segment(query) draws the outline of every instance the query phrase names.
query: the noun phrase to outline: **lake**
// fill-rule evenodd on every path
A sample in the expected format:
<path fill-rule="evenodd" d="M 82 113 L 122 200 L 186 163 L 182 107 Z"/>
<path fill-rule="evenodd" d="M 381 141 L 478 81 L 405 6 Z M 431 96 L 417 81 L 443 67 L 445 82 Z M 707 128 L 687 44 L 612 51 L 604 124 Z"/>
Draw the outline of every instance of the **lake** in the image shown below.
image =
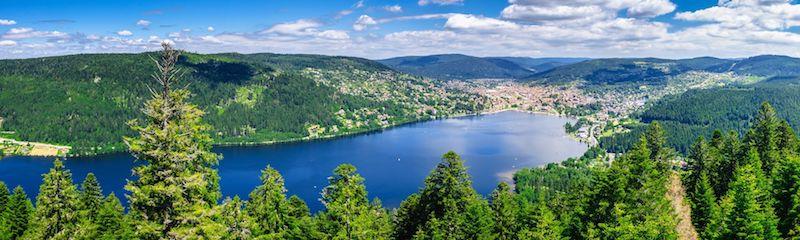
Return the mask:
<path fill-rule="evenodd" d="M 546 115 L 508 111 L 494 114 L 437 120 L 410 124 L 372 133 L 333 139 L 249 147 L 218 147 L 213 150 L 223 156 L 219 166 L 220 184 L 224 196 L 238 195 L 244 198 L 259 184 L 260 171 L 269 164 L 283 175 L 289 195 L 296 194 L 307 202 L 313 212 L 323 208 L 319 201 L 320 193 L 333 169 L 340 164 L 347 163 L 354 165 L 365 179 L 370 198 L 379 197 L 386 207 L 396 207 L 409 195 L 419 190 L 428 174 L 433 170 L 443 154 L 451 150 L 461 155 L 465 161 L 477 192 L 487 195 L 501 181 L 509 181 L 514 171 L 521 168 L 538 166 L 578 156 L 585 152 L 587 146 L 570 138 L 565 134 L 563 125 L 571 119 Z M 81 182 L 87 173 L 94 172 L 101 184 L 106 195 L 113 191 L 123 200 L 125 180 L 131 177 L 132 157 L 126 153 L 88 157 L 69 158 L 65 162 L 66 167 L 71 170 L 76 183 Z M 21 185 L 32 199 L 37 194 L 42 175 L 52 166 L 52 158 L 13 156 L 0 160 L 0 181 L 4 181 L 10 188 Z"/>

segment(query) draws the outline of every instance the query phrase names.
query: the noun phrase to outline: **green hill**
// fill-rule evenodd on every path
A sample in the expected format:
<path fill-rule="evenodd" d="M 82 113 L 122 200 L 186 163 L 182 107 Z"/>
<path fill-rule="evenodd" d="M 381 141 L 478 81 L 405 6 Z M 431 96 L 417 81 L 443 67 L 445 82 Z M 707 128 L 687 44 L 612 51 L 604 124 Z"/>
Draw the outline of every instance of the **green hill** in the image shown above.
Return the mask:
<path fill-rule="evenodd" d="M 265 142 L 338 135 L 375 129 L 437 116 L 471 113 L 480 109 L 480 98 L 460 92 L 446 91 L 435 83 L 391 70 L 376 62 L 365 59 L 309 55 L 249 54 L 227 54 L 205 55 L 186 53 L 179 64 L 187 70 L 183 83 L 193 94 L 191 101 L 206 111 L 206 120 L 214 126 L 214 136 L 217 143 Z M 0 117 L 4 119 L 1 130 L 15 132 L 10 136 L 20 140 L 51 143 L 72 146 L 74 154 L 90 154 L 122 150 L 122 136 L 133 134 L 123 122 L 141 116 L 141 103 L 149 97 L 148 87 L 155 84 L 150 75 L 155 69 L 150 58 L 151 53 L 138 54 L 94 54 L 0 61 Z"/>
<path fill-rule="evenodd" d="M 534 72 L 512 61 L 500 58 L 482 58 L 456 54 L 449 54 L 447 55 L 415 56 L 391 58 L 392 59 L 379 60 L 379 62 L 398 71 L 405 72 L 410 74 L 445 80 L 458 79 L 477 79 L 482 78 L 505 79 L 514 79 L 523 78 L 532 75 Z"/>
<path fill-rule="evenodd" d="M 765 55 L 737 60 L 723 59 L 708 57 L 675 60 L 652 58 L 628 58 L 606 59 L 595 59 L 557 67 L 547 71 L 538 73 L 525 80 L 541 83 L 560 84 L 578 81 L 583 81 L 590 85 L 620 84 L 633 83 L 659 83 L 665 81 L 669 76 L 673 76 L 690 71 L 702 71 L 719 73 L 732 72 L 741 75 L 745 75 L 765 77 L 788 76 L 800 76 L 800 59 L 783 56 Z"/>
<path fill-rule="evenodd" d="M 772 104 L 778 111 L 779 116 L 786 119 L 794 129 L 800 128 L 800 98 L 800 79 L 792 77 L 775 77 L 752 85 L 734 86 L 719 88 L 691 90 L 681 95 L 667 97 L 657 102 L 637 116 L 642 122 L 647 123 L 658 121 L 664 126 L 671 144 L 681 151 L 686 152 L 694 141 L 700 136 L 709 137 L 714 130 L 719 129 L 730 130 L 742 133 L 749 128 L 760 104 L 766 101 Z M 600 143 L 604 147 L 617 151 L 623 151 L 631 146 L 637 135 L 644 131 L 644 125 L 631 126 L 631 132 L 601 139 Z"/>

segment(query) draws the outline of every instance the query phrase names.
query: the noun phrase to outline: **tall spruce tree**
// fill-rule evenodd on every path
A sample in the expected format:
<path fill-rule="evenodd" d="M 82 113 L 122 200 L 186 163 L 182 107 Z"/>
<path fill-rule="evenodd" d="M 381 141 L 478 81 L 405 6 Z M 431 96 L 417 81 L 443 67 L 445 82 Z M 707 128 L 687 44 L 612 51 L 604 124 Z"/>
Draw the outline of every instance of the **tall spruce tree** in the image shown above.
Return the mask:
<path fill-rule="evenodd" d="M 34 216 L 31 223 L 31 227 L 25 235 L 35 239 L 69 239 L 73 237 L 79 217 L 79 194 L 77 189 L 72 180 L 72 175 L 70 171 L 64 168 L 63 163 L 59 160 L 55 160 L 53 166 L 48 173 L 43 175 L 43 181 L 40 187 L 39 193 L 36 199 L 36 206 Z"/>
<path fill-rule="evenodd" d="M 209 238 L 221 233 L 208 230 L 207 224 L 211 224 L 209 211 L 215 206 L 221 195 L 219 188 L 219 178 L 214 167 L 218 162 L 218 156 L 211 151 L 212 138 L 206 133 L 211 127 L 202 122 L 203 111 L 186 101 L 190 96 L 189 90 L 178 88 L 178 81 L 184 74 L 177 64 L 181 53 L 165 43 L 159 59 L 155 60 L 158 70 L 153 76 L 160 86 L 157 90 L 151 89 L 152 97 L 144 106 L 145 122 L 134 120 L 128 123 L 140 135 L 136 137 L 125 137 L 125 141 L 136 160 L 145 163 L 135 167 L 133 172 L 137 179 L 128 182 L 125 189 L 129 191 L 130 213 L 138 238 L 146 239 L 176 238 Z"/>
<path fill-rule="evenodd" d="M 775 209 L 776 214 L 780 220 L 779 223 L 779 229 L 785 238 L 795 239 L 800 237 L 800 232 L 798 232 L 800 224 L 800 158 L 796 155 L 790 155 L 778 165 L 777 176 L 774 180 L 774 189 L 776 201 Z"/>
<path fill-rule="evenodd" d="M 501 182 L 491 194 L 491 201 L 490 205 L 493 212 L 494 224 L 495 228 L 494 231 L 498 240 L 505 240 L 516 239 L 519 231 L 518 222 L 517 218 L 520 214 L 520 210 L 521 206 L 515 198 L 515 195 L 507 183 Z"/>
<path fill-rule="evenodd" d="M 261 180 L 261 184 L 253 191 L 249 194 L 249 201 L 246 208 L 247 212 L 252 218 L 254 222 L 254 227 L 253 232 L 254 236 L 261 236 L 275 239 L 282 238 L 286 238 L 285 234 L 289 230 L 290 214 L 289 216 L 290 207 L 285 194 L 284 180 L 277 170 L 268 166 L 262 171 Z"/>
<path fill-rule="evenodd" d="M 18 186 L 13 190 L 13 194 L 9 198 L 7 211 L 5 213 L 5 220 L 2 230 L 6 232 L 5 236 L 11 240 L 21 239 L 24 233 L 29 229 L 30 223 L 34 209 L 30 200 L 22 187 Z"/>
<path fill-rule="evenodd" d="M 237 195 L 232 199 L 226 199 L 220 207 L 221 209 L 221 222 L 226 228 L 226 235 L 223 239 L 236 240 L 252 239 L 253 237 L 252 229 L 254 226 L 252 219 L 245 209 L 245 202 L 241 200 Z"/>
<path fill-rule="evenodd" d="M 130 239 L 134 237 L 129 221 L 127 223 L 124 213 L 124 209 L 119 200 L 113 192 L 109 196 L 103 199 L 95 217 L 93 222 L 97 227 L 96 231 L 97 239 L 105 239 L 109 240 L 114 239 Z"/>
<path fill-rule="evenodd" d="M 717 207 L 716 195 L 714 193 L 707 174 L 703 171 L 700 175 L 700 179 L 692 194 L 693 197 L 690 201 L 692 207 L 691 216 L 695 228 L 701 231 L 705 229 L 714 216 L 712 216 Z"/>
<path fill-rule="evenodd" d="M 455 152 L 449 152 L 443 155 L 442 160 L 425 180 L 425 186 L 417 195 L 413 195 L 403 202 L 397 216 L 394 237 L 400 239 L 409 239 L 418 234 L 424 239 L 441 234 L 450 237 L 456 237 L 463 236 L 471 239 L 487 236 L 482 230 L 492 226 L 490 221 L 482 221 L 486 217 L 479 215 L 485 213 L 491 215 L 491 213 L 480 210 L 489 204 L 477 194 L 471 185 L 471 181 L 461 158 Z M 472 218 L 468 224 L 484 224 L 479 226 L 467 226 L 468 218 Z M 474 210 L 473 215 L 463 215 L 470 209 Z M 481 230 L 475 233 L 475 229 Z"/>
<path fill-rule="evenodd" d="M 326 210 L 322 213 L 321 220 L 326 222 L 323 225 L 323 232 L 331 239 L 388 239 L 390 234 L 389 217 L 379 206 L 375 206 L 370 203 L 367 197 L 367 192 L 364 183 L 364 178 L 357 173 L 354 166 L 348 164 L 344 164 L 339 166 L 334 170 L 333 175 L 328 178 L 329 184 L 323 189 L 321 201 L 325 206 Z"/>
<path fill-rule="evenodd" d="M 779 148 L 780 134 L 779 129 L 781 122 L 778 117 L 776 112 L 768 102 L 764 102 L 758 112 L 753 122 L 751 131 L 749 131 L 746 137 L 746 142 L 757 149 L 762 163 L 762 169 L 768 176 L 772 176 L 772 171 L 779 160 L 780 156 Z"/>
<path fill-rule="evenodd" d="M 80 200 L 80 209 L 82 212 L 82 218 L 91 220 L 96 216 L 98 211 L 103 203 L 104 197 L 102 193 L 102 189 L 97 179 L 93 173 L 89 173 L 81 185 Z"/>
<path fill-rule="evenodd" d="M 734 180 L 731 184 L 726 197 L 730 203 L 721 205 L 724 208 L 729 207 L 725 222 L 726 227 L 723 235 L 723 239 L 779 239 L 780 237 L 777 227 L 776 218 L 771 207 L 759 200 L 764 194 L 764 190 L 759 185 L 763 180 L 759 179 L 760 166 L 760 162 L 756 156 L 754 161 L 739 167 L 736 171 L 736 175 Z"/>

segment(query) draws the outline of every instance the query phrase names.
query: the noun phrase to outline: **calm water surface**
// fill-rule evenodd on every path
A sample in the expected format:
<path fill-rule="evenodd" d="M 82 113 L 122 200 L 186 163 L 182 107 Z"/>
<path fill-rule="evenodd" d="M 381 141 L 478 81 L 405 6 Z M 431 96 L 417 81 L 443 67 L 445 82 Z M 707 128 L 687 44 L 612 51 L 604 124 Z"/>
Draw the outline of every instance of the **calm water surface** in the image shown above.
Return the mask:
<path fill-rule="evenodd" d="M 497 114 L 474 116 L 417 123 L 368 134 L 336 139 L 252 147 L 218 147 L 213 150 L 224 156 L 219 166 L 222 192 L 226 196 L 238 195 L 244 198 L 259 184 L 260 171 L 269 164 L 283 175 L 289 194 L 296 194 L 305 200 L 314 211 L 323 208 L 318 200 L 322 188 L 327 185 L 327 178 L 336 166 L 343 163 L 353 164 L 365 179 L 370 198 L 379 197 L 386 207 L 397 207 L 403 199 L 420 188 L 425 178 L 440 160 L 441 155 L 451 150 L 461 155 L 465 160 L 475 188 L 482 194 L 489 194 L 499 181 L 507 180 L 511 173 L 520 168 L 538 166 L 581 155 L 587 148 L 585 144 L 574 141 L 565 135 L 563 126 L 569 119 L 545 115 L 530 114 L 518 112 L 503 112 Z M 106 194 L 113 191 L 122 198 L 126 179 L 130 178 L 134 159 L 126 153 L 66 159 L 65 165 L 72 171 L 75 182 L 80 182 L 89 171 L 95 173 Z M 42 175 L 52 166 L 52 158 L 30 157 L 8 157 L 0 161 L 0 181 L 4 181 L 11 188 L 20 184 L 32 198 L 37 194 Z"/>

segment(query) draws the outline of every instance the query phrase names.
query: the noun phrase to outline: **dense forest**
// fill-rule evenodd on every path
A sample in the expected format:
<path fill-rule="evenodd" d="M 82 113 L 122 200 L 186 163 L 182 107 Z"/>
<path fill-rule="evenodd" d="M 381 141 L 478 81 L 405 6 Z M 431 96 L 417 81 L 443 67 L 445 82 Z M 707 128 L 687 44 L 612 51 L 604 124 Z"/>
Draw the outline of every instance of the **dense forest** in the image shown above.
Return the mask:
<path fill-rule="evenodd" d="M 709 138 L 716 128 L 744 134 L 750 126 L 761 102 L 770 102 L 777 110 L 779 116 L 786 119 L 790 127 L 797 130 L 800 125 L 800 115 L 796 114 L 800 109 L 800 79 L 792 77 L 776 77 L 755 84 L 706 89 L 700 89 L 692 90 L 680 95 L 669 96 L 656 102 L 642 113 L 634 116 L 645 123 L 658 122 L 663 126 L 669 138 L 669 145 L 674 147 L 683 153 L 687 153 L 698 136 Z M 632 131 L 600 139 L 601 146 L 612 151 L 621 152 L 631 147 L 635 142 L 638 135 L 644 131 L 645 125 L 630 126 Z"/>
<path fill-rule="evenodd" d="M 429 118 L 478 112 L 483 108 L 480 97 L 443 88 L 431 82 L 394 71 L 376 62 L 357 58 L 308 55 L 252 54 L 228 54 L 206 55 L 184 53 L 177 64 L 186 70 L 182 85 L 192 92 L 189 99 L 206 112 L 205 118 L 214 128 L 212 136 L 216 143 L 264 142 L 338 135 L 375 129 Z M 123 123 L 131 119 L 140 118 L 139 111 L 149 94 L 151 74 L 156 68 L 152 66 L 151 53 L 137 54 L 96 54 L 0 61 L 0 117 L 3 121 L 0 131 L 14 132 L 9 137 L 19 140 L 50 143 L 73 147 L 71 154 L 90 154 L 124 150 L 122 137 L 135 133 Z"/>
<path fill-rule="evenodd" d="M 549 84 L 562 84 L 581 81 L 590 86 L 603 85 L 636 84 L 665 84 L 669 77 L 692 71 L 702 71 L 716 73 L 733 72 L 740 75 L 746 75 L 766 77 L 800 76 L 800 59 L 782 56 L 763 55 L 739 60 L 721 59 L 709 57 L 676 60 L 652 58 L 640 58 L 594 59 L 573 64 L 557 67 L 547 71 L 537 73 L 526 79 L 526 81 Z"/>

